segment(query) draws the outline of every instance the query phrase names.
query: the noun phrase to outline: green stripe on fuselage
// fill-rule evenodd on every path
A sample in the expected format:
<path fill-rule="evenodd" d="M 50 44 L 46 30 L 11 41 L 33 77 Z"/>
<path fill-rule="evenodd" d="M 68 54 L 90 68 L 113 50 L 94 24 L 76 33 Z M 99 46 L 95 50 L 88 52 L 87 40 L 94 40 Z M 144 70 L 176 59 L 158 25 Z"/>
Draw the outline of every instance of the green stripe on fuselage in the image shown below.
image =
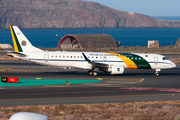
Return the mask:
<path fill-rule="evenodd" d="M 17 37 L 14 31 L 13 26 L 12 29 L 16 43 L 18 48 L 19 52 L 23 52 L 22 48 L 21 47 Z"/>
<path fill-rule="evenodd" d="M 151 69 L 151 67 L 149 63 L 143 58 L 142 57 L 135 54 L 127 53 L 118 53 L 121 54 L 127 57 L 133 61 L 136 65 L 138 69 Z"/>

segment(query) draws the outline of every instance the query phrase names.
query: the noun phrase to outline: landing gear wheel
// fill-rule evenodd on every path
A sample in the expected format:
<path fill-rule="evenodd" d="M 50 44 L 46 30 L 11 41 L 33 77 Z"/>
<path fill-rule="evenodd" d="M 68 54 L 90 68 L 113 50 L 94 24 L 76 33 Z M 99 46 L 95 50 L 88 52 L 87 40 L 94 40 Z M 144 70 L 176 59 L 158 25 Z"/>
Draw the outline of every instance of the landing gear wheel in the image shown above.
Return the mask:
<path fill-rule="evenodd" d="M 91 71 L 88 71 L 89 76 L 90 75 L 93 75 L 93 71 L 89 70 Z"/>
<path fill-rule="evenodd" d="M 161 69 L 156 69 L 155 72 L 155 76 L 159 76 L 159 71 L 161 71 Z"/>
<path fill-rule="evenodd" d="M 97 72 L 95 70 L 93 73 L 94 76 L 97 76 Z"/>
<path fill-rule="evenodd" d="M 155 76 L 159 76 L 158 72 L 157 74 L 156 72 Z"/>

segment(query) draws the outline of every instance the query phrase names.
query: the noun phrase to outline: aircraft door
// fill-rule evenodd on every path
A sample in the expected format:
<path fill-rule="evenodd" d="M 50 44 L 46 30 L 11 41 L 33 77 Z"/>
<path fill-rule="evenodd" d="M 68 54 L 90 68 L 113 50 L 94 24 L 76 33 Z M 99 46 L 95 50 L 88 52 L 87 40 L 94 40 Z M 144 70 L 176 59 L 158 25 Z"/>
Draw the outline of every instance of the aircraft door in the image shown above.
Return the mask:
<path fill-rule="evenodd" d="M 158 57 L 154 57 L 154 64 L 157 65 L 158 65 L 159 61 L 159 58 Z"/>
<path fill-rule="evenodd" d="M 47 62 L 49 61 L 49 56 L 50 55 L 46 54 L 44 56 L 44 61 Z"/>

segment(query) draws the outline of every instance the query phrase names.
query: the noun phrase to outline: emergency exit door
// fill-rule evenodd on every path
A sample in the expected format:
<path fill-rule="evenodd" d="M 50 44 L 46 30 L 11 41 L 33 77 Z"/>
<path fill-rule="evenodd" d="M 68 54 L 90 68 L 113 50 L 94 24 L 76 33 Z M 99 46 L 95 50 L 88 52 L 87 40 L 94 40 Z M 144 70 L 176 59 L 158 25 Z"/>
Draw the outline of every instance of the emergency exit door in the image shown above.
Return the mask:
<path fill-rule="evenodd" d="M 157 65 L 158 65 L 159 61 L 159 58 L 158 57 L 154 57 L 154 64 Z"/>

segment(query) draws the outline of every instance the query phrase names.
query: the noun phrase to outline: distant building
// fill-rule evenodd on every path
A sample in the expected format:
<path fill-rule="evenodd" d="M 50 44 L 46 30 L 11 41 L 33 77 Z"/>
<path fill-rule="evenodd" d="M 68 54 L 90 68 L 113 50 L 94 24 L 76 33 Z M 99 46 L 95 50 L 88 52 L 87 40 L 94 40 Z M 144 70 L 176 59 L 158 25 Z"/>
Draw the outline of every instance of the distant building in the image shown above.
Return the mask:
<path fill-rule="evenodd" d="M 175 46 L 176 48 L 180 48 L 180 37 L 176 42 Z"/>
<path fill-rule="evenodd" d="M 153 40 L 152 41 L 148 41 L 148 48 L 159 48 L 159 41 Z"/>
<path fill-rule="evenodd" d="M 120 47 L 121 46 L 121 42 L 120 41 L 116 41 L 117 47 Z"/>
<path fill-rule="evenodd" d="M 78 49 L 95 48 L 117 48 L 117 45 L 113 37 L 107 34 L 77 34 L 75 35 L 66 35 L 63 37 L 61 39 L 58 44 L 57 48 L 66 49 Z"/>
<path fill-rule="evenodd" d="M 0 44 L 0 48 L 3 49 L 8 49 L 13 47 L 9 44 Z"/>

